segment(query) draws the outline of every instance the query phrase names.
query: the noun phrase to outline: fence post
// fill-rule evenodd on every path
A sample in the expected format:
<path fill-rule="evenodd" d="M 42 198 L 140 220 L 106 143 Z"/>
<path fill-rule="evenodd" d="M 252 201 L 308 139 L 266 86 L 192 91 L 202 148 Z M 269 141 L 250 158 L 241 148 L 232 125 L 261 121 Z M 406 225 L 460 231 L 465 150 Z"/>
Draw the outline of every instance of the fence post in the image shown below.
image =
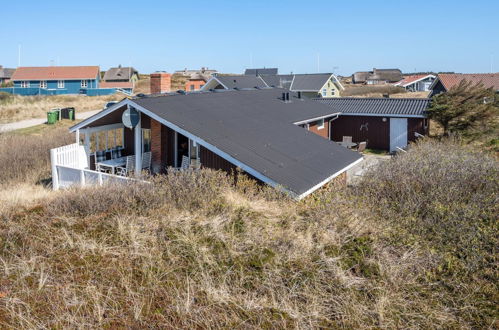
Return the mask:
<path fill-rule="evenodd" d="M 59 188 L 59 183 L 57 169 L 57 160 L 56 149 L 51 149 L 50 152 L 51 165 L 52 175 L 52 182 L 53 190 L 58 190 Z"/>
<path fill-rule="evenodd" d="M 100 186 L 101 186 L 103 185 L 102 172 L 98 172 L 98 181 Z"/>
<path fill-rule="evenodd" d="M 85 178 L 84 171 L 82 168 L 80 171 L 80 183 L 82 187 L 85 186 Z"/>

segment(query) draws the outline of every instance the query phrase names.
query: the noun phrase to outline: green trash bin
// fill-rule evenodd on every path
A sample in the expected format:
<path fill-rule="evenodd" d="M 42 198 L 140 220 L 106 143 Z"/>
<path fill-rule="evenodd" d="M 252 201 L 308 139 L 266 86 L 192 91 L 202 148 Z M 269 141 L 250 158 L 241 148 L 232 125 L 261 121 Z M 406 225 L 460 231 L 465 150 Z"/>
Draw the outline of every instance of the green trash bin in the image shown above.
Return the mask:
<path fill-rule="evenodd" d="M 69 120 L 74 121 L 75 119 L 75 110 L 74 108 L 70 108 L 69 111 Z"/>
<path fill-rule="evenodd" d="M 47 113 L 47 124 L 55 124 L 57 122 L 59 113 L 55 111 L 50 111 L 48 112 Z"/>

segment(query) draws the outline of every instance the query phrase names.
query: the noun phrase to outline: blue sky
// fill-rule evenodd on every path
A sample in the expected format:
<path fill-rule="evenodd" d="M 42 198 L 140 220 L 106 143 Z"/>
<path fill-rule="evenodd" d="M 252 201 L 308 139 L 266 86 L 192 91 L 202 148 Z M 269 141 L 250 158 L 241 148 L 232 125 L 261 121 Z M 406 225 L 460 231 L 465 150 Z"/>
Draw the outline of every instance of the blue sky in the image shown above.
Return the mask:
<path fill-rule="evenodd" d="M 225 72 L 240 73 L 247 67 L 279 67 L 281 73 L 317 72 L 319 59 L 319 71 L 348 75 L 355 71 L 376 68 L 399 67 L 405 72 L 423 71 L 490 72 L 491 58 L 494 72 L 499 71 L 499 0 L 452 1 L 448 0 L 427 1 L 383 0 L 249 1 L 160 1 L 138 0 L 41 1 L 2 1 L 0 8 L 3 19 L 0 31 L 0 65 L 16 67 L 18 59 L 18 45 L 21 45 L 21 66 L 68 65 L 100 65 L 102 70 L 120 64 L 126 66 L 130 64 L 145 73 L 161 70 L 169 71 L 206 66 Z"/>

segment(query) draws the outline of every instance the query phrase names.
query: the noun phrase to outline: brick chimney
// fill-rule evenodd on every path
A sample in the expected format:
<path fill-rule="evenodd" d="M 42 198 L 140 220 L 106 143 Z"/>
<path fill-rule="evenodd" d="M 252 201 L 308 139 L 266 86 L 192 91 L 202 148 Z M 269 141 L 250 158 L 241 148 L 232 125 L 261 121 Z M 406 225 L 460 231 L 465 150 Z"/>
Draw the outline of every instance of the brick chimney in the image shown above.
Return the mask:
<path fill-rule="evenodd" d="M 153 94 L 169 92 L 171 91 L 171 75 L 170 73 L 162 72 L 155 72 L 157 73 L 152 73 L 150 76 L 150 93 Z"/>

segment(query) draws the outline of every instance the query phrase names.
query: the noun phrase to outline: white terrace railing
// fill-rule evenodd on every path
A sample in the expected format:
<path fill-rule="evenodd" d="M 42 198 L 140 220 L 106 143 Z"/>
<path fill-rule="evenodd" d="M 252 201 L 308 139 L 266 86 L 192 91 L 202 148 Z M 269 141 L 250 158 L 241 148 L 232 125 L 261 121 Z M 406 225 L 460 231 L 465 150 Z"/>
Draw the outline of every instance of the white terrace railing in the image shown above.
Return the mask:
<path fill-rule="evenodd" d="M 105 183 L 118 182 L 125 182 L 133 179 L 121 176 L 90 170 L 88 167 L 88 157 L 84 147 L 76 143 L 49 150 L 50 151 L 52 174 L 52 181 L 53 189 L 56 190 L 69 187 L 73 185 L 79 185 L 83 186 L 93 184 L 101 185 Z"/>

